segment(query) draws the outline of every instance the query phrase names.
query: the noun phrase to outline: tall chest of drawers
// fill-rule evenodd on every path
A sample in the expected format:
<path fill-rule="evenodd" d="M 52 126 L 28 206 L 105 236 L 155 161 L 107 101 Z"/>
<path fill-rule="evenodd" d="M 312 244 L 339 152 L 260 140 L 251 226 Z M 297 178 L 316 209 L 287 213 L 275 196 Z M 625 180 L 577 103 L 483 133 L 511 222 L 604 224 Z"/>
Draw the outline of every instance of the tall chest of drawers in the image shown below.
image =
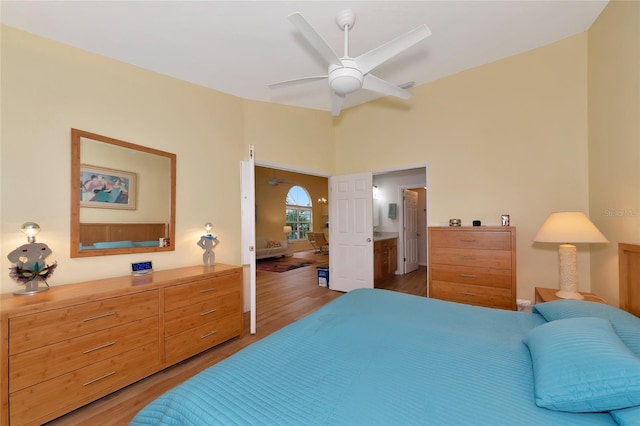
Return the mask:
<path fill-rule="evenodd" d="M 139 277 L 121 277 L 53 287 L 49 291 L 29 296 L 0 295 L 0 339 L 2 351 L 0 355 L 0 391 L 2 411 L 0 424 L 22 425 L 41 424 L 97 399 L 173 364 L 241 334 L 243 330 L 242 299 L 242 268 L 233 266 L 217 264 L 211 267 L 198 266 L 156 272 L 151 275 Z"/>
<path fill-rule="evenodd" d="M 429 227 L 428 232 L 429 257 L 428 276 L 429 297 L 480 306 L 516 310 L 516 227 Z"/>

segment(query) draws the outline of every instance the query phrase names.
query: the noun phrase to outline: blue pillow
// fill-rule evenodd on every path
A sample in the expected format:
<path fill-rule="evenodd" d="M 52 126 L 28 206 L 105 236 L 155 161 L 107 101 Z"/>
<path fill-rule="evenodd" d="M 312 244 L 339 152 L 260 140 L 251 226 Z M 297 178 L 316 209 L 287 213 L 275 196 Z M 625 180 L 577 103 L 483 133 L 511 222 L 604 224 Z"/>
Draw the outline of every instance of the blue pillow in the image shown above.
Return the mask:
<path fill-rule="evenodd" d="M 533 312 L 537 312 L 548 321 L 552 321 L 560 319 L 579 317 L 594 317 L 606 319 L 610 321 L 619 337 L 636 355 L 640 357 L 640 318 L 620 309 L 602 303 L 583 301 L 579 300 L 565 299 L 534 305 Z"/>
<path fill-rule="evenodd" d="M 114 248 L 127 248 L 134 247 L 133 243 L 130 241 L 112 241 L 110 242 L 98 242 L 94 243 L 94 247 L 97 248 L 101 249 Z"/>
<path fill-rule="evenodd" d="M 611 417 L 621 426 L 635 426 L 640 425 L 640 406 L 633 407 L 619 410 L 614 410 L 610 412 Z"/>
<path fill-rule="evenodd" d="M 541 325 L 531 330 L 523 339 L 530 352 L 533 367 L 535 401 L 538 406 L 558 411 L 579 412 L 599 412 L 620 409 L 640 405 L 640 361 L 619 338 L 609 321 L 601 318 L 585 317 L 557 320 Z"/>
<path fill-rule="evenodd" d="M 153 240 L 149 241 L 143 241 L 133 242 L 133 245 L 136 247 L 159 247 L 159 241 L 157 240 Z"/>

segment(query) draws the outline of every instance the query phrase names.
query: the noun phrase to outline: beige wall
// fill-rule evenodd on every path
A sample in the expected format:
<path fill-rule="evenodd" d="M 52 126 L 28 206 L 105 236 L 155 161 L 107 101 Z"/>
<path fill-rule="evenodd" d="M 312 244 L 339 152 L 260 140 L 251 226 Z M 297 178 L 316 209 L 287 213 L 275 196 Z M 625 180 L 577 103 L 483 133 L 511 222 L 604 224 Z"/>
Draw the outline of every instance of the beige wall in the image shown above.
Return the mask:
<path fill-rule="evenodd" d="M 157 270 L 200 263 L 202 250 L 196 245 L 205 222 L 211 221 L 221 242 L 216 251 L 216 261 L 240 264 L 240 160 L 248 157 L 248 143 L 255 143 L 258 155 L 276 160 L 291 158 L 308 168 L 329 173 L 333 170 L 332 130 L 327 113 L 283 107 L 245 100 L 144 70 L 7 27 L 1 26 L 1 83 L 2 99 L 0 224 L 0 270 L 7 271 L 10 265 L 5 254 L 26 241 L 19 229 L 24 221 L 35 221 L 43 228 L 37 240 L 47 243 L 54 250 L 47 262 L 57 261 L 59 265 L 49 283 L 53 285 L 128 274 L 130 262 L 151 259 Z M 70 128 L 76 128 L 171 152 L 177 154 L 177 212 L 175 252 L 73 259 L 69 257 Z M 0 275 L 0 292 L 9 292 L 21 288 L 2 271 Z M 304 128 L 312 128 L 315 132 L 307 134 Z"/>
<path fill-rule="evenodd" d="M 385 99 L 347 110 L 336 120 L 324 112 L 244 100 L 127 65 L 3 26 L 1 35 L 2 109 L 0 176 L 0 253 L 6 253 L 25 241 L 18 228 L 26 220 L 36 221 L 44 228 L 38 239 L 51 245 L 59 267 L 50 282 L 55 285 L 87 279 L 127 274 L 129 262 L 150 259 L 161 269 L 198 263 L 201 251 L 195 244 L 205 221 L 211 221 L 221 242 L 216 251 L 218 261 L 240 263 L 240 226 L 239 161 L 247 157 L 247 145 L 255 144 L 257 161 L 324 175 L 396 168 L 408 165 L 429 164 L 430 223 L 440 224 L 454 217 L 497 225 L 501 213 L 509 213 L 518 231 L 518 297 L 532 299 L 534 285 L 557 286 L 557 251 L 553 245 L 534 245 L 530 240 L 550 211 L 574 209 L 588 212 L 611 240 L 640 241 L 635 210 L 638 204 L 638 4 L 613 1 L 589 32 L 412 89 L 415 95 L 410 102 Z M 69 259 L 69 131 L 73 127 L 176 153 L 178 160 L 176 252 L 140 256 L 131 255 Z M 612 300 L 617 296 L 617 272 L 611 247 L 593 249 L 593 290 Z M 580 289 L 591 289 L 588 249 L 579 248 Z M 18 288 L 4 272 L 0 274 L 0 291 L 5 292 Z M 606 211 L 632 211 L 631 217 L 608 217 Z M 0 268 L 6 271 L 10 264 L 2 254 Z"/>
<path fill-rule="evenodd" d="M 8 28 L 2 27 L 2 230 L 2 252 L 25 242 L 19 230 L 21 224 L 28 220 L 38 222 L 42 229 L 38 239 L 48 244 L 54 252 L 47 261 L 57 260 L 59 266 L 50 281 L 52 285 L 109 276 L 129 274 L 129 262 L 151 259 L 158 270 L 197 263 L 201 257 L 196 242 L 205 222 L 212 221 L 221 241 L 217 254 L 220 261 L 239 262 L 239 225 L 240 208 L 238 163 L 244 154 L 240 149 L 242 138 L 242 100 L 173 79 Z M 70 131 L 72 127 L 176 153 L 178 158 L 176 252 L 74 259 L 69 259 Z M 0 273 L 3 293 L 18 288 L 4 273 Z M 2 255 L 1 268 L 5 272 L 9 266 L 8 260 Z M 223 149 L 226 161 L 216 161 L 216 156 Z"/>
<path fill-rule="evenodd" d="M 285 169 L 294 168 L 298 171 L 310 172 L 311 174 L 326 175 L 333 173 L 335 160 L 333 118 L 326 112 L 260 102 L 245 101 L 243 105 L 243 130 L 246 143 L 255 145 L 256 161 L 263 164 L 279 165 Z"/>
<path fill-rule="evenodd" d="M 617 242 L 640 244 L 640 2 L 616 1 L 609 3 L 589 31 L 588 91 L 589 97 L 589 174 L 591 218 L 607 237 L 611 244 L 591 248 L 591 264 L 592 290 L 615 305 L 619 304 Z"/>
<path fill-rule="evenodd" d="M 501 213 L 511 214 L 511 224 L 517 227 L 518 279 L 518 298 L 532 299 L 535 286 L 558 286 L 557 247 L 553 245 L 534 245 L 530 240 L 550 212 L 558 210 L 588 210 L 587 129 L 587 34 L 580 34 L 546 46 L 412 89 L 414 96 L 406 105 L 389 98 L 346 110 L 341 117 L 336 132 L 336 172 L 346 173 L 389 168 L 405 164 L 429 163 L 430 220 L 432 224 L 447 223 L 450 218 L 460 218 L 469 225 L 476 218 L 488 225 L 499 225 Z M 580 289 L 589 290 L 589 255 L 581 249 L 578 254 Z"/>

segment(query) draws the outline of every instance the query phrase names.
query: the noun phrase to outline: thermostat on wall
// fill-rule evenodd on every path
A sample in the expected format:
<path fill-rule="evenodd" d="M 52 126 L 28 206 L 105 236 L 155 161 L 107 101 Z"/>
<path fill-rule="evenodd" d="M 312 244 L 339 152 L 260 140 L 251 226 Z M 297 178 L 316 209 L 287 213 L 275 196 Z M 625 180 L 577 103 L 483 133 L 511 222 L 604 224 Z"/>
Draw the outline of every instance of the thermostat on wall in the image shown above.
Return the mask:
<path fill-rule="evenodd" d="M 153 272 L 153 268 L 152 263 L 151 261 L 143 261 L 145 262 L 141 262 L 131 263 L 131 272 L 133 276 L 137 276 L 149 274 Z"/>

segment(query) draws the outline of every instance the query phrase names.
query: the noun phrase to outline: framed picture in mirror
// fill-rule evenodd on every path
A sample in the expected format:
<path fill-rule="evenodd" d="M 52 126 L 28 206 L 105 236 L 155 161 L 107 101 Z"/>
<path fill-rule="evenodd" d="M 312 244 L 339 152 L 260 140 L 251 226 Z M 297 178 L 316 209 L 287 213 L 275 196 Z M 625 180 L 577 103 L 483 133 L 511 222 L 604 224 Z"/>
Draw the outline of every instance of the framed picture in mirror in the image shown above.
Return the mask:
<path fill-rule="evenodd" d="M 136 210 L 136 198 L 137 194 L 136 177 L 135 173 L 92 166 L 82 164 L 80 167 L 80 207 L 103 208 Z"/>

